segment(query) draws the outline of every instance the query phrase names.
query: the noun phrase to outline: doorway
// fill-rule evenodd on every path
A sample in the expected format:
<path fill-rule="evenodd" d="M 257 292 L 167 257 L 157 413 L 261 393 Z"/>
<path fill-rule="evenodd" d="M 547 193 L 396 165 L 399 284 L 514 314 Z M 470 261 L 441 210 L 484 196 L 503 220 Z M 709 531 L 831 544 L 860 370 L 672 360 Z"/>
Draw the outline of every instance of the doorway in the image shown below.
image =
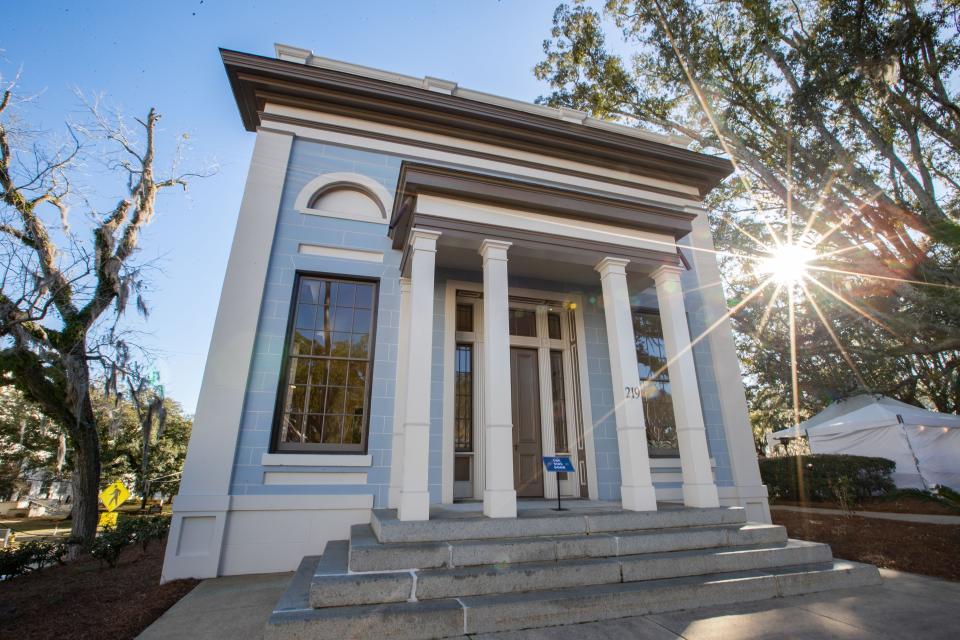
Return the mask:
<path fill-rule="evenodd" d="M 510 349 L 514 464 L 514 481 L 518 497 L 544 497 L 543 483 L 541 417 L 538 351 L 535 349 L 514 347 Z"/>

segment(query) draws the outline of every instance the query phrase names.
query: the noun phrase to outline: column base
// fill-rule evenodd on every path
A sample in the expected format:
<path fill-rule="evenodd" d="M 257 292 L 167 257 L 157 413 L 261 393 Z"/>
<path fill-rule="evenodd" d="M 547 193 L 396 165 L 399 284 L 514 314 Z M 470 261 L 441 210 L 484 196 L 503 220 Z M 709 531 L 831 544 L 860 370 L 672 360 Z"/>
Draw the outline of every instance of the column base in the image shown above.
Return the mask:
<path fill-rule="evenodd" d="M 715 483 L 693 485 L 684 483 L 682 488 L 683 492 L 684 505 L 688 507 L 701 508 L 714 508 L 720 505 L 718 493 Z"/>
<path fill-rule="evenodd" d="M 623 510 L 636 511 L 657 511 L 657 506 L 654 486 L 629 486 L 621 485 L 621 501 Z"/>
<path fill-rule="evenodd" d="M 398 512 L 398 520 L 405 521 L 424 521 L 429 520 L 429 492 L 401 492 L 399 501 Z"/>
<path fill-rule="evenodd" d="M 397 486 L 390 486 L 388 492 L 388 508 L 395 509 L 399 508 L 400 502 L 401 491 L 401 487 Z"/>
<path fill-rule="evenodd" d="M 517 511 L 516 490 L 484 490 L 483 511 L 485 516 L 492 518 L 517 518 Z"/>

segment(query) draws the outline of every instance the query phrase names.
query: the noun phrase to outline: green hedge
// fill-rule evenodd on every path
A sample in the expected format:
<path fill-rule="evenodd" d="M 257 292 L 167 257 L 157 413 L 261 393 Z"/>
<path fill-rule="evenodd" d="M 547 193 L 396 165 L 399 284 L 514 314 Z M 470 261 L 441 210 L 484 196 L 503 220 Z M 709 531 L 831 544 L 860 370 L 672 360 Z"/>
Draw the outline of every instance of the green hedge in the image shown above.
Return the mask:
<path fill-rule="evenodd" d="M 895 470 L 895 462 L 882 458 L 846 455 L 815 454 L 810 455 L 769 458 L 759 460 L 761 476 L 772 498 L 795 501 L 837 501 L 839 491 L 857 499 L 884 494 L 896 489 L 890 474 Z"/>
<path fill-rule="evenodd" d="M 62 563 L 67 551 L 66 545 L 62 543 L 37 540 L 24 543 L 16 547 L 0 549 L 0 579 L 7 579 L 30 572 L 39 570 L 47 566 L 57 563 Z"/>

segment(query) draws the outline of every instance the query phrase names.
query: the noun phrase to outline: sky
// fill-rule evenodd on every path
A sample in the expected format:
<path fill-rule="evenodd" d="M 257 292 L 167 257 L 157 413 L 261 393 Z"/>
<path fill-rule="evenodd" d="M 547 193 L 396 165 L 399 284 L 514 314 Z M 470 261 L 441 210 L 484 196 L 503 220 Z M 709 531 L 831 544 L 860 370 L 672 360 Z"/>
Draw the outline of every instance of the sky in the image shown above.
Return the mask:
<path fill-rule="evenodd" d="M 20 73 L 19 88 L 37 99 L 22 108 L 20 115 L 41 131 L 63 136 L 65 120 L 83 117 L 76 91 L 99 94 L 129 117 L 142 116 L 154 105 L 163 115 L 158 138 L 163 149 L 172 149 L 179 135 L 189 134 L 184 167 L 218 167 L 216 175 L 191 182 L 188 194 L 165 194 L 159 199 L 157 217 L 143 234 L 139 259 L 157 264 L 147 298 L 151 311 L 147 320 L 129 319 L 155 357 L 155 365 L 167 394 L 194 412 L 254 138 L 243 129 L 218 53 L 218 47 L 271 56 L 276 41 L 312 50 L 317 55 L 421 77 L 427 75 L 455 81 L 464 87 L 530 101 L 549 89 L 533 77 L 532 67 L 542 59 L 542 41 L 549 36 L 553 11 L 560 0 L 499 0 L 273 1 L 207 0 L 148 2 L 138 0 L 75 2 L 5 0 L 10 6 L 0 38 L 0 74 L 6 81 Z M 109 182 L 98 174 L 90 188 L 107 203 L 120 193 L 117 179 Z"/>

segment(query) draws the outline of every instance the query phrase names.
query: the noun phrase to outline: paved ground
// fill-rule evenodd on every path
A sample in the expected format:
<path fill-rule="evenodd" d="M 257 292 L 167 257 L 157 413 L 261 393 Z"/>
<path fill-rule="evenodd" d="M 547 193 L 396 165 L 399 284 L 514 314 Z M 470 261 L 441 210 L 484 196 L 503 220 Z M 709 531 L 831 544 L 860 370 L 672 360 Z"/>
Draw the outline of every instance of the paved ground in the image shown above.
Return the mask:
<path fill-rule="evenodd" d="M 883 585 L 853 590 L 839 590 L 786 599 L 780 598 L 756 603 L 719 607 L 528 631 L 476 636 L 477 640 L 678 640 L 772 639 L 889 638 L 955 639 L 960 636 L 960 583 L 882 569 Z M 261 637 L 265 621 L 292 574 L 284 573 L 221 578 L 206 580 L 168 611 L 139 637 L 144 640 L 179 640 L 183 639 L 236 640 Z"/>
<path fill-rule="evenodd" d="M 960 516 L 928 514 L 912 514 L 881 512 L 861 511 L 853 511 L 853 515 L 870 518 L 895 520 L 920 523 L 952 525 L 960 525 Z M 791 511 L 796 512 L 816 514 L 838 515 L 842 514 L 842 510 L 836 509 L 779 505 L 770 505 L 771 510 Z"/>

